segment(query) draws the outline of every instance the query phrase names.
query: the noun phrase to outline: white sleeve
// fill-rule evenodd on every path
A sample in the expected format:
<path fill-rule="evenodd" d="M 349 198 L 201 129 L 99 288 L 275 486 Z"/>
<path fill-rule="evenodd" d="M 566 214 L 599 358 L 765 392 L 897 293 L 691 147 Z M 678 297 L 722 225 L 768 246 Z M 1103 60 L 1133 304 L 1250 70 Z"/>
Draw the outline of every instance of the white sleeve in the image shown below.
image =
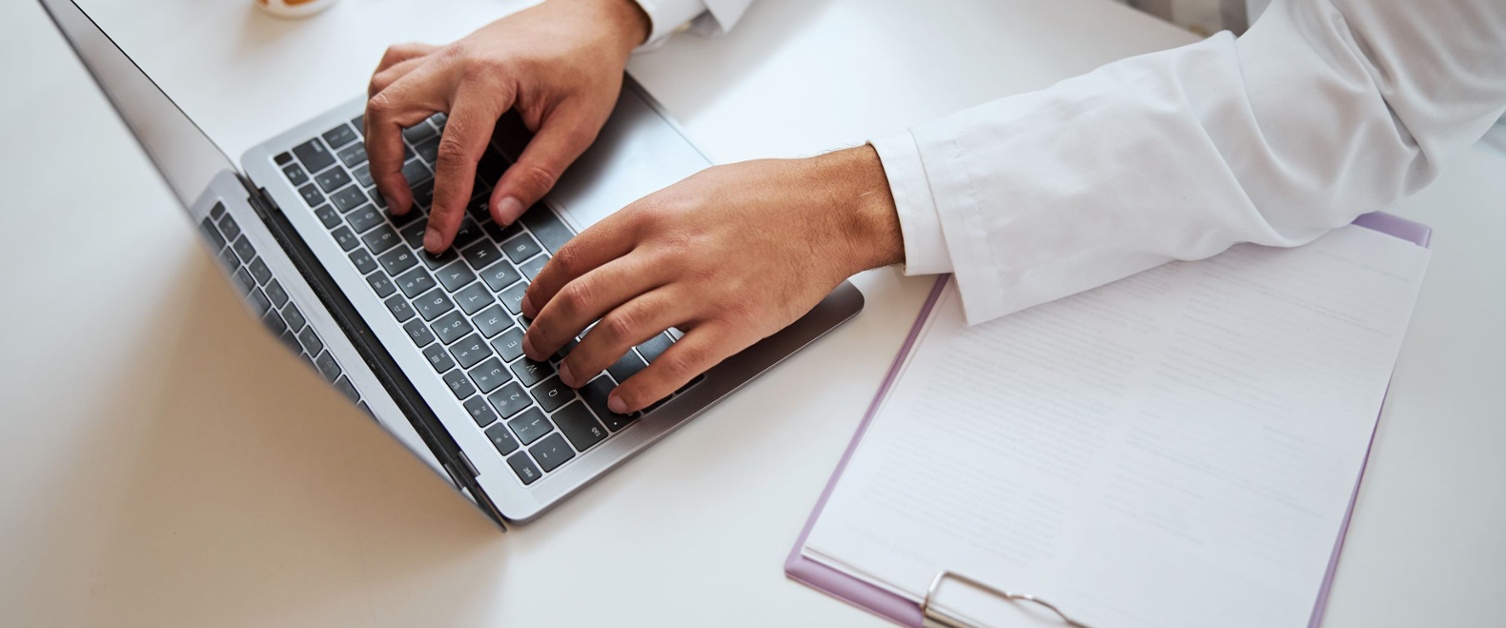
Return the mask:
<path fill-rule="evenodd" d="M 706 34 L 717 34 L 730 31 L 753 0 L 635 0 L 650 18 L 652 30 L 643 47 L 648 48 L 656 47 L 670 35 L 683 29 L 693 27 L 699 32 Z"/>
<path fill-rule="evenodd" d="M 1413 193 L 1434 180 L 1447 158 L 1471 146 L 1506 109 L 1506 0 L 1277 0 L 1242 38 L 1223 33 L 1188 46 L 1120 61 L 1039 92 L 1006 98 L 918 126 L 906 134 L 874 141 L 897 201 L 909 274 L 954 272 L 969 322 L 974 324 L 1117 280 L 1173 259 L 1201 259 L 1239 242 L 1295 247 Z"/>

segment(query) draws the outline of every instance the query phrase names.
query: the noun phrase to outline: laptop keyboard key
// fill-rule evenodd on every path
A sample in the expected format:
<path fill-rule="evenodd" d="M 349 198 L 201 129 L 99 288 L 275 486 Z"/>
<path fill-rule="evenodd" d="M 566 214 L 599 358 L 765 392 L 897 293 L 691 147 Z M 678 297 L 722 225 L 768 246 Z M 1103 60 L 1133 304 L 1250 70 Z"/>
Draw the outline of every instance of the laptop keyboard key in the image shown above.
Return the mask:
<path fill-rule="evenodd" d="M 289 297 L 278 281 L 274 279 L 265 287 L 266 294 L 272 302 L 274 306 L 280 308 L 288 302 Z"/>
<path fill-rule="evenodd" d="M 439 280 L 446 290 L 453 293 L 475 280 L 475 274 L 461 262 L 454 262 L 440 269 L 437 274 Z"/>
<path fill-rule="evenodd" d="M 407 297 L 411 298 L 435 288 L 436 283 L 424 268 L 414 268 L 397 278 L 397 285 Z"/>
<path fill-rule="evenodd" d="M 537 256 L 519 265 L 519 269 L 530 281 L 535 280 L 550 259 L 548 254 Z"/>
<path fill-rule="evenodd" d="M 425 121 L 406 129 L 402 132 L 405 139 L 411 144 L 418 144 L 438 134 L 434 127 L 429 125 Z"/>
<path fill-rule="evenodd" d="M 430 169 L 417 159 L 411 159 L 405 163 L 401 172 L 410 185 L 415 185 L 432 177 Z"/>
<path fill-rule="evenodd" d="M 608 396 L 615 386 L 611 379 L 604 377 L 598 377 L 581 389 L 580 393 L 586 403 L 601 421 L 613 432 L 621 430 L 634 420 L 635 416 L 615 413 L 611 411 L 608 405 Z"/>
<path fill-rule="evenodd" d="M 356 140 L 358 135 L 347 125 L 342 122 L 339 126 L 324 133 L 322 137 L 331 147 L 338 148 Z"/>
<path fill-rule="evenodd" d="M 525 358 L 513 364 L 511 368 L 521 383 L 525 386 L 532 386 L 554 374 L 554 368 L 547 363 L 538 362 Z"/>
<path fill-rule="evenodd" d="M 271 309 L 270 304 L 262 317 L 262 322 L 274 336 L 279 336 L 285 332 L 289 331 L 286 323 L 275 309 Z"/>
<path fill-rule="evenodd" d="M 488 396 L 488 400 L 504 419 L 512 417 L 531 405 L 531 401 L 522 386 L 514 382 L 510 383 Z"/>
<path fill-rule="evenodd" d="M 339 189 L 349 184 L 351 180 L 347 172 L 342 168 L 337 166 L 315 175 L 314 180 L 320 189 L 326 194 Z"/>
<path fill-rule="evenodd" d="M 475 396 L 466 400 L 463 405 L 466 410 L 472 417 L 479 427 L 485 427 L 496 421 L 496 415 L 488 405 L 483 397 L 479 396 Z"/>
<path fill-rule="evenodd" d="M 510 362 L 522 355 L 521 345 L 524 335 L 520 328 L 512 327 L 490 342 L 492 346 L 504 361 Z"/>
<path fill-rule="evenodd" d="M 212 250 L 217 250 L 226 245 L 226 241 L 222 236 L 211 218 L 207 216 L 203 218 L 200 224 L 201 231 L 205 237 L 210 242 Z"/>
<path fill-rule="evenodd" d="M 381 255 L 378 259 L 387 274 L 395 277 L 400 275 L 417 264 L 417 255 L 405 249 L 398 248 Z"/>
<path fill-rule="evenodd" d="M 526 452 L 520 451 L 507 458 L 507 462 L 519 479 L 525 485 L 529 485 L 538 480 L 543 474 L 529 457 Z"/>
<path fill-rule="evenodd" d="M 425 252 L 420 252 L 419 254 L 426 266 L 432 270 L 436 270 L 445 266 L 455 261 L 458 257 L 453 248 L 450 248 L 438 255 L 432 255 Z"/>
<path fill-rule="evenodd" d="M 435 336 L 425 324 L 420 320 L 415 319 L 410 321 L 404 325 L 404 330 L 417 347 L 425 347 L 435 341 Z"/>
<path fill-rule="evenodd" d="M 507 261 L 500 261 L 481 271 L 481 279 L 494 291 L 500 291 L 518 281 L 521 277 L 517 271 Z"/>
<path fill-rule="evenodd" d="M 453 309 L 454 305 L 447 295 L 443 294 L 440 290 L 435 289 L 415 299 L 413 303 L 415 308 L 426 321 L 431 321 Z"/>
<path fill-rule="evenodd" d="M 306 318 L 296 306 L 289 305 L 282 313 L 290 328 L 295 333 L 301 331 L 307 323 Z M 310 351 L 310 355 L 317 355 L 319 351 Z"/>
<path fill-rule="evenodd" d="M 359 249 L 350 254 L 350 259 L 358 271 L 363 275 L 369 274 L 378 269 L 378 266 L 367 251 Z"/>
<path fill-rule="evenodd" d="M 437 135 L 426 140 L 417 143 L 413 148 L 419 157 L 432 166 L 436 164 L 437 160 L 437 153 L 440 139 Z"/>
<path fill-rule="evenodd" d="M 310 172 L 318 172 L 334 163 L 334 158 L 323 144 L 316 137 L 292 149 L 294 154 Z"/>
<path fill-rule="evenodd" d="M 317 189 L 313 183 L 309 183 L 299 188 L 299 192 L 306 204 L 310 207 L 314 207 L 324 203 L 324 195 Z"/>
<path fill-rule="evenodd" d="M 313 210 L 314 214 L 327 229 L 332 229 L 342 223 L 339 215 L 331 206 L 327 205 L 321 205 Z"/>
<path fill-rule="evenodd" d="M 636 347 L 638 351 L 647 362 L 651 363 L 655 360 L 666 350 L 671 346 L 672 342 L 667 334 L 662 333 Z"/>
<path fill-rule="evenodd" d="M 341 249 L 347 252 L 351 251 L 359 245 L 359 241 L 356 235 L 348 227 L 342 226 L 333 231 L 331 234 Z"/>
<path fill-rule="evenodd" d="M 491 338 L 511 325 L 513 320 L 498 306 L 494 305 L 473 317 L 474 324 L 484 337 Z"/>
<path fill-rule="evenodd" d="M 369 164 L 362 164 L 352 170 L 352 176 L 358 184 L 365 188 L 372 188 L 375 184 L 374 179 L 371 174 Z"/>
<path fill-rule="evenodd" d="M 499 294 L 499 299 L 506 308 L 514 315 L 521 315 L 521 302 L 526 293 L 528 284 L 524 283 L 519 283 Z"/>
<path fill-rule="evenodd" d="M 520 220 L 538 239 L 551 253 L 557 253 L 561 247 L 573 237 L 568 227 L 547 207 L 541 203 L 536 205 L 523 214 Z"/>
<path fill-rule="evenodd" d="M 433 323 L 433 329 L 443 343 L 447 345 L 453 343 L 471 332 L 473 327 L 457 312 L 451 312 Z"/>
<path fill-rule="evenodd" d="M 546 412 L 553 412 L 575 397 L 574 392 L 560 381 L 558 377 L 551 377 L 531 390 L 532 395 Z"/>
<path fill-rule="evenodd" d="M 373 291 L 381 298 L 385 298 L 391 295 L 395 292 L 396 288 L 390 279 L 383 273 L 374 273 L 366 277 L 366 278 Z"/>
<path fill-rule="evenodd" d="M 470 264 L 472 268 L 483 269 L 500 260 L 502 256 L 500 250 L 494 245 L 488 241 L 483 240 L 461 251 L 460 256 Z"/>
<path fill-rule="evenodd" d="M 361 207 L 347 216 L 346 219 L 356 233 L 363 233 L 371 229 L 376 226 L 384 223 L 384 219 L 381 213 L 375 208 L 369 204 Z"/>
<path fill-rule="evenodd" d="M 432 344 L 424 349 L 423 353 L 425 357 L 437 372 L 444 372 L 454 367 L 454 362 L 442 345 L 438 344 Z"/>
<path fill-rule="evenodd" d="M 487 344 L 480 336 L 472 334 L 456 342 L 450 349 L 451 353 L 462 368 L 471 368 L 486 358 L 491 356 L 491 352 Z"/>
<path fill-rule="evenodd" d="M 281 169 L 286 178 L 292 186 L 297 187 L 304 185 L 308 182 L 308 174 L 302 167 L 296 164 L 289 164 Z"/>
<path fill-rule="evenodd" d="M 324 348 L 323 343 L 311 326 L 306 326 L 302 331 L 298 333 L 298 339 L 305 349 L 310 355 L 318 355 Z"/>
<path fill-rule="evenodd" d="M 571 402 L 552 415 L 555 423 L 559 429 L 577 450 L 584 451 L 606 438 L 608 434 L 581 402 Z"/>
<path fill-rule="evenodd" d="M 529 452 L 545 472 L 551 472 L 567 461 L 574 457 L 574 453 L 561 435 L 556 433 L 546 437 L 533 446 L 529 448 Z"/>
<path fill-rule="evenodd" d="M 464 399 L 475 393 L 474 387 L 464 373 L 459 368 L 448 372 L 443 376 L 443 380 L 455 395 L 457 399 Z"/>
<path fill-rule="evenodd" d="M 399 323 L 405 322 L 412 318 L 415 314 L 412 308 L 406 300 L 400 295 L 394 295 L 386 300 L 384 303 Z"/>
<path fill-rule="evenodd" d="M 232 244 L 232 248 L 242 262 L 249 263 L 256 255 L 256 250 L 247 237 L 243 235 Z"/>
<path fill-rule="evenodd" d="M 489 291 L 480 283 L 476 282 L 456 293 L 454 297 L 455 301 L 467 315 L 474 314 L 488 305 L 495 303 L 495 299 Z"/>
<path fill-rule="evenodd" d="M 333 382 L 343 373 L 330 352 L 326 351 L 318 355 L 314 362 L 316 368 L 319 372 L 327 381 Z"/>
<path fill-rule="evenodd" d="M 385 252 L 397 245 L 400 239 L 396 231 L 385 225 L 381 225 L 362 236 L 362 240 L 370 251 L 375 254 L 380 254 Z"/>
<path fill-rule="evenodd" d="M 462 219 L 461 223 L 452 242 L 450 251 L 455 251 L 461 249 L 482 238 L 482 232 L 476 222 L 467 217 Z"/>
<path fill-rule="evenodd" d="M 608 368 L 608 372 L 611 374 L 612 378 L 619 382 L 623 382 L 633 375 L 644 369 L 647 365 L 645 361 L 638 356 L 636 352 L 630 349 L 616 362 Z"/>
<path fill-rule="evenodd" d="M 482 394 L 488 394 L 508 381 L 512 378 L 506 367 L 495 358 L 488 358 L 470 370 L 470 376 Z"/>
<path fill-rule="evenodd" d="M 520 263 L 538 254 L 542 250 L 538 244 L 532 237 L 525 233 L 515 237 L 502 244 L 503 252 L 515 263 Z"/>
<path fill-rule="evenodd" d="M 529 409 L 507 423 L 523 445 L 529 445 L 553 430 L 553 424 L 536 408 Z"/>
<path fill-rule="evenodd" d="M 356 143 L 338 151 L 338 157 L 340 162 L 350 169 L 359 166 L 367 166 L 368 156 L 363 143 Z"/>
<path fill-rule="evenodd" d="M 485 430 L 486 435 L 500 454 L 505 456 L 518 449 L 519 445 L 505 425 L 501 423 L 498 423 Z"/>
<path fill-rule="evenodd" d="M 258 284 L 264 284 L 271 279 L 272 274 L 262 258 L 256 257 L 248 266 L 249 271 Z"/>
<path fill-rule="evenodd" d="M 351 185 L 345 187 L 329 196 L 329 201 L 342 213 L 348 213 L 353 210 L 367 204 L 367 195 L 359 186 Z"/>

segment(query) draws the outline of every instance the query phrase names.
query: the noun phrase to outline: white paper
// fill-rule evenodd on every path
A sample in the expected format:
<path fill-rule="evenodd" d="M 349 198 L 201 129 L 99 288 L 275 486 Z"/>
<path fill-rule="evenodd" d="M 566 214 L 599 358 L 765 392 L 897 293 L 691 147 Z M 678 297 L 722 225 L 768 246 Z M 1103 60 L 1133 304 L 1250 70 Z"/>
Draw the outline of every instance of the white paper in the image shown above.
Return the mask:
<path fill-rule="evenodd" d="M 806 543 L 806 554 L 917 601 L 937 571 L 949 568 L 1005 589 L 1039 595 L 1093 626 L 1302 628 L 1308 622 L 1362 463 L 1428 259 L 1426 248 L 1352 225 L 1295 250 L 1242 245 L 1205 261 L 1168 264 L 1102 288 L 968 328 L 953 285 L 946 288 L 927 327 Z M 993 625 L 1061 625 L 1035 614 L 973 606 L 957 595 L 956 607 Z"/>

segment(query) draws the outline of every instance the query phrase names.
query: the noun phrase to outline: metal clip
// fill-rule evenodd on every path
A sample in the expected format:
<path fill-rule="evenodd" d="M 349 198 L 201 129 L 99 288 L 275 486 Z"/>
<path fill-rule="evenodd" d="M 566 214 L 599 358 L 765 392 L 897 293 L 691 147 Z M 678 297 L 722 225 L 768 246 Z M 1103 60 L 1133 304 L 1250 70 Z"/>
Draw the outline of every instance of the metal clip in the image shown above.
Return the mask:
<path fill-rule="evenodd" d="M 994 587 L 972 578 L 943 569 L 933 579 L 920 606 L 923 616 L 923 628 L 979 628 L 967 621 L 946 613 L 935 606 L 943 582 L 948 579 L 952 579 L 998 597 L 1004 601 L 1032 603 L 1050 611 L 1062 620 L 1066 626 L 1073 628 L 1091 628 L 1069 617 L 1054 604 L 1030 594 L 1009 592 Z"/>

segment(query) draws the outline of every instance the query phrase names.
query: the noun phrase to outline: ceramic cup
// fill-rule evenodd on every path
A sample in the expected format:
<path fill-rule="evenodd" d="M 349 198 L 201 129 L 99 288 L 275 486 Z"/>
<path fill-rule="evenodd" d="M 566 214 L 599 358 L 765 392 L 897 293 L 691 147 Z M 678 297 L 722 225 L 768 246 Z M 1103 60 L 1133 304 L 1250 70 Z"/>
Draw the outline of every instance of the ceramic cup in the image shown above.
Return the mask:
<path fill-rule="evenodd" d="M 324 11 L 334 4 L 338 0 L 254 0 L 255 4 L 264 10 L 278 17 L 291 18 L 306 17 Z"/>

